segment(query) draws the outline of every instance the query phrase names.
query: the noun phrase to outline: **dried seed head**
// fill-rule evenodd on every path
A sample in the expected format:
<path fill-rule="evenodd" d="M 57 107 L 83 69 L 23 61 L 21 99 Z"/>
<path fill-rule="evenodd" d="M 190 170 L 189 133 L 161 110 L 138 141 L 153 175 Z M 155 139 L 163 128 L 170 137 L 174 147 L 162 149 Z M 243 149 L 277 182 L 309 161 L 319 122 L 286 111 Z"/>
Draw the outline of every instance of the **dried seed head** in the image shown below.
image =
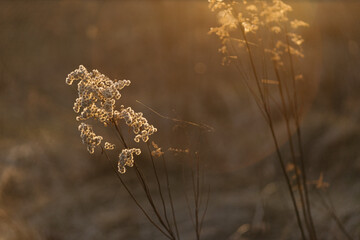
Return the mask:
<path fill-rule="evenodd" d="M 139 155 L 141 154 L 141 150 L 137 148 L 133 148 L 129 149 L 123 149 L 121 153 L 119 154 L 118 167 L 118 171 L 122 174 L 124 174 L 126 171 L 126 166 L 131 167 L 133 167 L 134 163 L 134 154 Z"/>
<path fill-rule="evenodd" d="M 295 19 L 296 20 L 294 20 L 290 22 L 291 26 L 293 29 L 297 29 L 299 27 L 309 27 L 309 24 L 303 21 Z"/>
<path fill-rule="evenodd" d="M 304 40 L 301 35 L 294 32 L 300 27 L 306 27 L 310 25 L 300 20 L 295 20 L 289 21 L 288 13 L 292 11 L 292 7 L 279 0 L 275 0 L 268 2 L 264 0 L 256 1 L 251 1 L 251 4 L 246 1 L 229 1 L 229 3 L 219 0 L 209 0 L 209 8 L 213 11 L 217 11 L 218 20 L 220 25 L 210 29 L 209 33 L 213 33 L 219 37 L 222 42 L 222 47 L 218 50 L 224 54 L 223 64 L 233 62 L 237 59 L 231 56 L 239 52 L 242 52 L 237 50 L 245 48 L 247 52 L 248 45 L 257 47 L 262 46 L 269 53 L 272 60 L 276 59 L 277 64 L 281 67 L 284 63 L 284 53 L 289 53 L 297 57 L 303 57 L 301 46 Z M 272 44 L 283 39 L 285 33 L 289 39 L 290 48 Z M 275 39 L 271 43 L 264 42 L 265 39 Z M 248 39 L 245 35 L 252 35 Z M 242 43 L 247 41 L 247 45 Z M 242 33 L 240 35 L 236 33 Z"/>
<path fill-rule="evenodd" d="M 224 3 L 223 0 L 208 0 L 209 4 L 209 9 L 210 7 L 211 11 L 215 11 L 216 10 L 221 9 L 227 6 L 228 5 Z"/>
<path fill-rule="evenodd" d="M 100 145 L 101 142 L 103 138 L 102 136 L 98 136 L 94 133 L 92 128 L 90 125 L 83 123 L 81 123 L 78 128 L 78 129 L 80 132 L 80 136 L 82 140 L 83 144 L 84 144 L 87 146 L 87 150 L 92 154 L 94 153 L 94 150 L 96 146 Z"/>
<path fill-rule="evenodd" d="M 124 119 L 126 124 L 130 127 L 132 127 L 133 131 L 136 135 L 134 139 L 135 142 L 140 142 L 141 139 L 143 142 L 147 142 L 149 138 L 149 136 L 156 132 L 157 132 L 157 130 L 154 126 L 149 124 L 146 118 L 143 117 L 143 113 L 139 112 L 135 112 L 131 107 L 124 108 L 126 107 L 122 106 L 120 111 L 115 111 L 114 114 L 114 118 L 115 120 Z"/>
<path fill-rule="evenodd" d="M 102 74 L 97 70 L 93 70 L 89 73 L 84 66 L 80 65 L 79 68 L 70 73 L 66 79 L 66 83 L 70 85 L 75 81 L 78 81 L 78 97 L 75 101 L 73 109 L 77 113 L 81 113 L 75 118 L 79 121 L 83 121 L 92 118 L 98 120 L 106 125 L 110 121 L 113 116 L 116 99 L 117 101 L 121 96 L 120 92 L 125 86 L 129 86 L 131 82 L 128 80 L 112 80 Z"/>
<path fill-rule="evenodd" d="M 155 150 L 151 151 L 151 155 L 155 157 L 159 157 L 163 155 L 165 153 L 163 152 L 162 152 L 160 147 L 153 141 L 152 140 L 152 145 Z"/>
<path fill-rule="evenodd" d="M 115 110 L 116 101 L 121 98 L 120 90 L 132 83 L 128 80 L 112 80 L 102 74 L 97 70 L 88 71 L 84 66 L 80 65 L 79 68 L 70 73 L 66 79 L 66 84 L 71 85 L 74 81 L 78 81 L 77 85 L 78 89 L 78 97 L 75 101 L 73 109 L 78 115 L 76 118 L 77 121 L 84 121 L 88 119 L 94 119 L 102 122 L 105 126 L 109 123 L 116 123 L 117 120 L 124 119 L 126 124 L 131 127 L 135 135 L 135 143 L 141 140 L 146 143 L 149 139 L 149 136 L 158 131 L 154 126 L 149 124 L 147 120 L 141 112 L 135 112 L 131 107 L 125 108 L 122 104 L 120 111 Z M 79 126 L 80 135 L 83 143 L 86 145 L 89 152 L 93 153 L 96 146 L 100 145 L 103 138 L 102 136 L 97 136 L 93 131 L 91 126 L 83 122 Z M 132 167 L 134 163 L 133 154 L 139 155 L 142 152 L 137 147 L 130 149 L 123 149 L 119 156 L 118 168 L 120 173 L 125 173 L 127 167 Z M 113 150 L 115 145 L 105 141 L 104 149 L 109 150 Z"/>
<path fill-rule="evenodd" d="M 71 86 L 74 81 L 78 81 L 85 78 L 88 73 L 86 69 L 83 65 L 80 65 L 78 69 L 75 70 L 69 74 L 68 75 L 66 79 L 66 83 Z"/>
<path fill-rule="evenodd" d="M 104 148 L 108 150 L 113 150 L 115 148 L 115 144 L 109 143 L 110 142 L 105 142 L 105 144 Z"/>

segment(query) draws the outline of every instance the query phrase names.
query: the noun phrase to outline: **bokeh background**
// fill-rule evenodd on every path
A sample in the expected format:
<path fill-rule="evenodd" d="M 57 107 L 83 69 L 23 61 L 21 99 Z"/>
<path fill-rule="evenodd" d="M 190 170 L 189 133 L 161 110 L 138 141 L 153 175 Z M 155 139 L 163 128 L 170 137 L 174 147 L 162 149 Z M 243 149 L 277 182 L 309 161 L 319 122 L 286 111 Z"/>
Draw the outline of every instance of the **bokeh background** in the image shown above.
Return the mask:
<path fill-rule="evenodd" d="M 211 186 L 209 207 L 203 230 L 203 239 L 296 239 L 299 234 L 268 131 L 254 103 L 242 84 L 235 69 L 230 66 L 221 66 L 220 41 L 214 36 L 208 35 L 209 28 L 216 25 L 216 15 L 209 10 L 206 1 L 138 1 L 0 1 L 0 239 L 45 239 L 49 240 L 94 239 L 162 239 L 158 232 L 143 216 L 120 185 L 111 168 L 100 153 L 89 155 L 80 141 L 72 105 L 76 97 L 76 87 L 64 84 L 67 74 L 82 64 L 89 69 L 95 68 L 111 78 L 132 80 L 132 85 L 123 91 L 122 103 L 144 113 L 159 130 L 154 139 L 165 150 L 171 147 L 199 151 L 204 169 L 207 184 Z M 302 124 L 304 135 L 304 145 L 310 180 L 317 180 L 321 173 L 330 185 L 327 191 L 345 228 L 354 239 L 360 239 L 360 94 L 360 16 L 360 4 L 356 1 L 293 1 L 294 16 L 310 23 L 310 27 L 303 31 L 305 56 L 300 67 L 311 84 L 306 95 L 308 106 Z M 195 239 L 183 196 L 189 182 L 181 183 L 181 169 L 190 167 L 186 154 L 168 155 L 168 161 L 183 239 Z M 314 217 L 321 239 L 346 239 L 313 192 Z M 215 130 L 207 132 L 198 127 L 169 120 L 159 116 L 135 100 L 140 101 L 165 116 L 210 126 Z M 143 198 L 137 186 L 132 184 L 139 198 Z M 140 161 L 147 162 L 148 158 L 144 157 Z"/>

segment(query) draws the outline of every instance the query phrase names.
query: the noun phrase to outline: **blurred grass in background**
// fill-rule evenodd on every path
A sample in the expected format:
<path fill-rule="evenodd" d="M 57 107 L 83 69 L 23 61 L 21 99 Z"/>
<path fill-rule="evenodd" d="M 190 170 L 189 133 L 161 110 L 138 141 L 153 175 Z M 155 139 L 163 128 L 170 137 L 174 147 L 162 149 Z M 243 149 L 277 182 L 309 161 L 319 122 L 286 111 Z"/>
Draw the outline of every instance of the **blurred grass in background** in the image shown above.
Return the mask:
<path fill-rule="evenodd" d="M 290 239 L 295 224 L 276 162 L 272 158 L 273 149 L 266 126 L 233 68 L 221 65 L 221 56 L 217 51 L 219 43 L 216 37 L 207 34 L 210 27 L 217 25 L 215 15 L 208 10 L 206 1 L 0 1 L 0 239 L 158 239 L 158 233 L 145 220 L 118 183 L 110 168 L 99 155 L 89 156 L 81 143 L 72 107 L 77 91 L 64 83 L 67 74 L 82 64 L 89 69 L 95 68 L 111 78 L 130 79 L 133 84 L 123 92 L 124 105 L 137 99 L 166 116 L 211 125 L 216 131 L 204 134 L 197 128 L 180 125 L 159 117 L 140 104 L 133 106 L 135 110 L 145 112 L 151 122 L 159 129 L 155 140 L 165 149 L 169 147 L 188 148 L 199 151 L 207 169 L 207 177 L 212 189 L 210 207 L 204 228 L 204 239 L 241 239 L 235 233 L 240 226 L 252 225 L 250 239 Z M 323 172 L 339 215 L 348 231 L 356 238 L 360 236 L 360 134 L 359 129 L 360 107 L 360 31 L 358 27 L 360 3 L 349 1 L 291 2 L 296 16 L 310 23 L 310 27 L 303 32 L 305 39 L 305 59 L 300 67 L 311 84 L 305 97 L 308 109 L 303 122 L 305 148 L 311 179 L 315 180 Z M 343 237 L 319 203 L 315 207 L 315 217 L 322 239 L 339 239 Z M 171 170 L 176 176 L 182 158 L 178 156 L 170 160 Z M 191 223 L 180 221 L 182 229 L 191 229 Z M 185 207 L 184 202 L 179 202 L 180 209 Z M 193 239 L 190 235 L 183 239 Z M 176 194 L 183 195 L 180 189 Z"/>

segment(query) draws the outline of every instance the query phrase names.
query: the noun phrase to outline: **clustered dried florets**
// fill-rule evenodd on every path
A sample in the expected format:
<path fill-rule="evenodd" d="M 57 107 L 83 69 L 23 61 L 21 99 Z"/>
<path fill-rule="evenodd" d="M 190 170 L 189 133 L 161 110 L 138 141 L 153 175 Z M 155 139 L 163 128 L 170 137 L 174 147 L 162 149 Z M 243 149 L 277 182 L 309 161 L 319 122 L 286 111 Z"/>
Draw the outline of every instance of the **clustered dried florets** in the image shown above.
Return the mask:
<path fill-rule="evenodd" d="M 102 136 L 97 136 L 93 131 L 92 127 L 87 124 L 83 123 L 81 123 L 78 128 L 78 129 L 80 132 L 80 136 L 82 140 L 83 144 L 84 144 L 87 146 L 87 150 L 91 153 L 93 153 L 96 146 L 100 145 L 101 142 L 103 138 Z"/>
<path fill-rule="evenodd" d="M 152 145 L 154 149 L 155 150 L 151 151 L 151 155 L 154 157 L 161 157 L 164 153 L 160 147 L 154 142 L 152 142 Z"/>
<path fill-rule="evenodd" d="M 273 34 L 272 38 L 274 43 L 273 46 L 264 46 L 266 53 L 270 54 L 272 59 L 282 65 L 282 55 L 287 52 L 298 57 L 303 57 L 301 46 L 303 42 L 302 36 L 294 32 L 299 27 L 307 27 L 308 23 L 298 20 L 289 21 L 287 14 L 292 11 L 292 7 L 284 3 L 280 0 L 273 0 L 270 4 L 266 1 L 233 1 L 213 0 L 209 0 L 209 8 L 213 11 L 218 11 L 218 17 L 220 26 L 211 28 L 209 33 L 215 33 L 222 41 L 222 47 L 218 50 L 225 55 L 223 62 L 229 62 L 237 57 L 232 55 L 228 49 L 228 45 L 241 47 L 240 48 L 244 47 L 244 39 L 236 37 L 232 33 L 240 29 L 245 35 L 253 34 L 253 36 L 261 30 L 269 34 Z M 263 45 L 263 39 L 271 37 L 259 34 L 257 41 L 251 45 Z M 282 39 L 276 36 L 283 32 L 289 40 L 289 44 Z"/>
<path fill-rule="evenodd" d="M 124 119 L 127 125 L 132 128 L 135 135 L 134 141 L 138 143 L 141 139 L 144 143 L 149 140 L 149 136 L 158 131 L 154 126 L 149 124 L 146 118 L 143 117 L 143 113 L 134 111 L 131 107 L 125 108 L 122 104 L 119 111 L 115 109 L 115 102 L 121 98 L 120 90 L 132 83 L 128 80 L 112 80 L 97 70 L 88 71 L 84 66 L 80 65 L 79 68 L 70 73 L 66 79 L 66 84 L 71 85 L 78 80 L 78 97 L 75 101 L 73 109 L 76 113 L 80 113 L 76 118 L 77 121 L 84 121 L 90 119 L 98 120 L 106 126 L 110 123 L 115 123 L 119 120 Z M 95 148 L 100 145 L 103 138 L 102 136 L 97 136 L 93 131 L 92 127 L 84 122 L 81 122 L 79 126 L 80 135 L 83 143 L 87 146 L 87 150 L 92 154 Z M 137 147 L 130 149 L 123 149 L 119 156 L 118 164 L 119 172 L 124 174 L 126 171 L 125 166 L 132 167 L 134 164 L 133 154 L 139 155 L 142 152 Z M 111 150 L 115 149 L 115 144 L 105 142 L 103 148 L 107 150 Z"/>
<path fill-rule="evenodd" d="M 114 113 L 114 117 L 116 120 L 119 119 L 124 119 L 126 124 L 130 127 L 132 127 L 133 131 L 136 135 L 134 139 L 135 142 L 140 142 L 141 139 L 143 142 L 147 142 L 149 138 L 149 136 L 156 132 L 157 132 L 157 130 L 154 126 L 149 124 L 146 118 L 143 117 L 143 113 L 139 112 L 136 112 L 130 107 L 125 108 L 122 104 L 120 111 L 115 111 Z"/>
<path fill-rule="evenodd" d="M 93 70 L 89 73 L 84 66 L 80 65 L 78 69 L 70 73 L 66 79 L 66 83 L 70 85 L 75 81 L 79 81 L 78 86 L 78 91 L 79 97 L 75 101 L 73 109 L 77 113 L 81 113 L 75 118 L 79 121 L 83 121 L 92 118 L 98 120 L 106 125 L 112 119 L 116 100 L 121 98 L 120 90 L 127 86 L 129 86 L 131 82 L 128 80 L 112 80 L 102 74 L 97 70 Z"/>
<path fill-rule="evenodd" d="M 110 142 L 105 142 L 104 148 L 108 150 L 113 150 L 115 148 L 115 144 L 109 143 Z"/>
<path fill-rule="evenodd" d="M 133 167 L 134 163 L 134 154 L 139 155 L 141 154 L 141 150 L 137 148 L 134 148 L 130 149 L 123 149 L 121 153 L 119 155 L 118 167 L 118 171 L 123 174 L 127 171 L 126 170 L 125 166 L 132 167 Z"/>

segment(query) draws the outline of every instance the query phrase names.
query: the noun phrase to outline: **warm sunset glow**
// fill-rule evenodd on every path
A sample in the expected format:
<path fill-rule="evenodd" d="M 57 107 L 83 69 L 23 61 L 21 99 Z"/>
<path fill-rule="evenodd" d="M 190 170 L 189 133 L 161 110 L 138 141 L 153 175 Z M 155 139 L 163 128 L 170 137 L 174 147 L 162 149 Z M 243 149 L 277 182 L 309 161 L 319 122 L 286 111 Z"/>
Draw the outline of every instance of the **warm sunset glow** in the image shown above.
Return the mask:
<path fill-rule="evenodd" d="M 360 1 L 230 0 L 205 0 L 79 1 L 60 0 L 46 1 L 2 0 L 0 7 L 0 240 L 228 240 L 360 240 L 360 139 L 359 135 L 360 77 Z"/>

